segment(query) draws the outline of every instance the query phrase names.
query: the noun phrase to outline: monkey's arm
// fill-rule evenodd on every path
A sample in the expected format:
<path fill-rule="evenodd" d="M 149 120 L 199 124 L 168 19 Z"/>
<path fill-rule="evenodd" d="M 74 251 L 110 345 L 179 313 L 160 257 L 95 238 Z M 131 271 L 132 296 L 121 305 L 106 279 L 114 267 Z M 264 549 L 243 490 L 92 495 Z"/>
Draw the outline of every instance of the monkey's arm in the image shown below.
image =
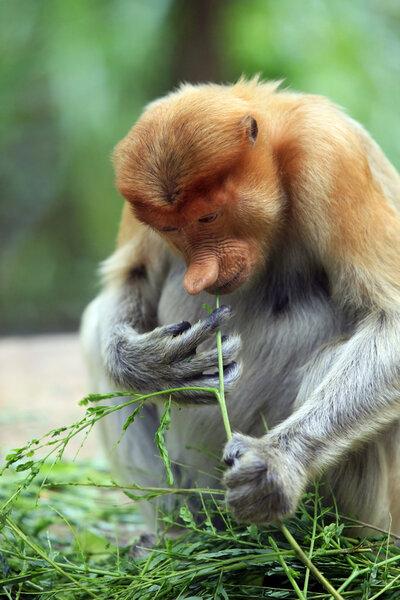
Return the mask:
<path fill-rule="evenodd" d="M 353 128 L 329 105 L 316 99 L 300 107 L 292 127 L 279 139 L 284 183 L 292 204 L 292 217 L 305 247 L 326 270 L 329 278 L 332 298 L 348 321 L 354 323 L 353 335 L 342 343 L 335 342 L 319 350 L 305 372 L 293 415 L 261 439 L 238 435 L 226 446 L 225 459 L 231 467 L 225 477 L 228 501 L 239 520 L 265 522 L 281 518 L 293 511 L 306 485 L 318 474 L 340 461 L 344 455 L 385 430 L 400 417 L 400 217 L 393 208 L 394 196 L 400 189 L 398 176 L 376 145 L 366 143 L 367 135 L 359 126 Z"/>
<path fill-rule="evenodd" d="M 346 453 L 372 438 L 396 420 L 400 413 L 400 314 L 380 314 L 369 315 L 348 342 L 325 347 L 315 358 L 309 368 L 299 393 L 298 402 L 301 406 L 286 420 L 261 439 L 236 434 L 226 448 L 224 458 L 231 467 L 224 479 L 228 489 L 227 499 L 239 520 L 265 522 L 284 517 L 294 510 L 307 483 L 331 466 L 337 463 Z"/>
<path fill-rule="evenodd" d="M 105 281 L 104 291 L 87 307 L 82 324 L 82 340 L 93 380 L 107 380 L 111 389 L 131 391 L 145 394 L 180 387 L 218 387 L 218 364 L 217 349 L 196 353 L 196 348 L 219 328 L 230 316 L 230 309 L 222 307 L 192 326 L 186 321 L 161 327 L 157 326 L 157 307 L 165 276 L 169 269 L 170 253 L 168 246 L 148 229 L 137 223 L 127 225 L 125 215 L 120 232 L 120 247 L 102 267 Z M 238 336 L 227 336 L 222 343 L 225 371 L 225 384 L 229 391 L 240 375 L 240 368 L 234 360 L 241 344 Z M 174 398 L 182 400 L 209 401 L 215 398 L 209 392 L 187 391 L 174 394 Z M 203 374 L 207 370 L 214 370 L 214 374 Z"/>

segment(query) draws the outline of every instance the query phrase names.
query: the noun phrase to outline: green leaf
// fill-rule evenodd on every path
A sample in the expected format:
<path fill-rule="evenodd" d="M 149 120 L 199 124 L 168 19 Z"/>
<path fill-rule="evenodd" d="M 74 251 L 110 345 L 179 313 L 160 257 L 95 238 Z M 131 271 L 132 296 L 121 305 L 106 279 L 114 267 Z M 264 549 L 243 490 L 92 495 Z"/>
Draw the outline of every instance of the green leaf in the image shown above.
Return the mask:
<path fill-rule="evenodd" d="M 160 420 L 160 425 L 156 432 L 154 440 L 156 444 L 165 467 L 167 475 L 167 480 L 169 485 L 173 485 L 174 481 L 173 474 L 171 468 L 171 463 L 166 446 L 165 439 L 165 435 L 166 431 L 170 428 L 171 420 L 171 404 L 172 400 L 171 395 L 165 403 L 165 410 Z"/>
<path fill-rule="evenodd" d="M 94 533 L 89 530 L 85 530 L 78 533 L 73 548 L 78 554 L 81 550 L 85 554 L 94 554 L 98 555 L 101 554 L 110 553 L 110 548 L 111 544 L 107 539 L 98 535 Z"/>
<path fill-rule="evenodd" d="M 24 463 L 22 463 L 16 466 L 16 471 L 19 472 L 20 472 L 31 469 L 34 464 L 34 461 L 28 461 Z"/>
<path fill-rule="evenodd" d="M 194 529 L 196 528 L 196 526 L 194 518 L 191 512 L 188 507 L 185 505 L 180 508 L 179 515 L 186 525 Z"/>

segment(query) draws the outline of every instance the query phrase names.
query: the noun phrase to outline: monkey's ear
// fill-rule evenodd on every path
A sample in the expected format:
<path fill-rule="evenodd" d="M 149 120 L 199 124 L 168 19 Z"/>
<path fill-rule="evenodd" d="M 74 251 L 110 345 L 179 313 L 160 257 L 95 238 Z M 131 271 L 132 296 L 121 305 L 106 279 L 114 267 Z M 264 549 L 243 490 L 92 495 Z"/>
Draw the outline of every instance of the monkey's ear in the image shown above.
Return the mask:
<path fill-rule="evenodd" d="M 246 135 L 252 144 L 254 144 L 257 138 L 258 132 L 258 125 L 256 120 L 250 115 L 246 115 L 241 119 L 241 124 L 244 126 Z"/>

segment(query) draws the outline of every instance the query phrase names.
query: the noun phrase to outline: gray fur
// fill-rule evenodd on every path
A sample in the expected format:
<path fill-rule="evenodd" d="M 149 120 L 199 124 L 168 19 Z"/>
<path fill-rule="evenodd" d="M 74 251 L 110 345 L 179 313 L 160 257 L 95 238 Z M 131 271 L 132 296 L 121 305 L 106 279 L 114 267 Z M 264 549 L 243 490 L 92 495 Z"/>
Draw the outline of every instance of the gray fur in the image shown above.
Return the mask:
<path fill-rule="evenodd" d="M 399 353 L 400 323 L 395 315 L 373 314 L 357 323 L 336 306 L 317 272 L 310 267 L 301 277 L 282 275 L 271 269 L 256 280 L 224 298 L 232 308 L 232 313 L 224 308 L 207 317 L 202 305 L 211 298 L 205 293 L 190 298 L 184 293 L 181 283 L 185 268 L 182 260 L 175 256 L 171 262 L 160 290 L 157 311 L 153 314 L 141 299 L 149 293 L 150 281 L 141 279 L 140 286 L 127 282 L 124 286 L 106 291 L 88 308 L 84 321 L 83 338 L 92 367 L 92 386 L 95 391 L 104 392 L 115 389 L 149 392 L 188 385 L 218 386 L 217 375 L 201 375 L 202 371 L 217 370 L 214 329 L 219 326 L 234 333 L 223 342 L 225 363 L 231 363 L 238 355 L 240 333 L 242 346 L 240 355 L 242 379 L 235 368 L 228 378 L 228 410 L 233 428 L 240 431 L 226 447 L 224 457 L 231 466 L 224 478 L 228 502 L 239 520 L 263 522 L 281 518 L 292 512 L 307 484 L 317 475 L 325 473 L 341 506 L 349 512 L 368 518 L 381 526 L 388 523 L 388 473 L 382 466 L 388 462 L 386 450 L 380 440 L 399 412 Z M 211 396 L 192 392 L 175 398 L 193 403 L 183 409 L 173 408 L 171 428 L 167 435 L 167 446 L 174 465 L 176 484 L 183 487 L 203 486 L 220 487 L 220 474 L 218 458 L 222 451 L 225 437 L 218 406 L 195 406 L 212 400 Z M 153 441 L 160 412 L 158 405 L 149 405 L 150 414 L 131 425 L 114 453 L 114 459 L 128 482 L 133 479 L 141 485 L 165 485 L 164 472 Z M 106 425 L 110 445 L 114 443 L 129 411 L 119 411 Z M 391 452 L 398 458 L 399 428 L 392 426 Z M 262 413 L 271 431 L 257 439 L 264 431 Z M 170 497 L 163 509 L 172 510 L 175 501 Z M 189 329 L 182 321 L 183 317 L 194 323 Z M 154 518 L 147 512 L 149 523 Z"/>

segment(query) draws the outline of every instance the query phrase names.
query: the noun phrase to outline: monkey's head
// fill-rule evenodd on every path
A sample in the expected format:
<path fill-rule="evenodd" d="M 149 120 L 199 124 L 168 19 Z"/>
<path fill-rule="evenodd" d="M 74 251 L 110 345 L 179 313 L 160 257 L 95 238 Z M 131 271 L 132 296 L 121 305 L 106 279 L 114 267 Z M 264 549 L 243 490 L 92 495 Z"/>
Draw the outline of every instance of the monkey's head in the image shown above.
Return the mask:
<path fill-rule="evenodd" d="M 277 229 L 282 196 L 276 165 L 266 132 L 261 129 L 262 120 L 255 114 L 244 84 L 231 87 L 208 85 L 199 87 L 183 86 L 180 90 L 149 106 L 138 122 L 117 147 L 114 154 L 117 188 L 132 206 L 137 218 L 155 230 L 183 255 L 187 266 L 183 284 L 188 294 L 197 294 L 203 290 L 221 294 L 231 292 L 248 280 L 265 260 L 265 255 Z"/>

